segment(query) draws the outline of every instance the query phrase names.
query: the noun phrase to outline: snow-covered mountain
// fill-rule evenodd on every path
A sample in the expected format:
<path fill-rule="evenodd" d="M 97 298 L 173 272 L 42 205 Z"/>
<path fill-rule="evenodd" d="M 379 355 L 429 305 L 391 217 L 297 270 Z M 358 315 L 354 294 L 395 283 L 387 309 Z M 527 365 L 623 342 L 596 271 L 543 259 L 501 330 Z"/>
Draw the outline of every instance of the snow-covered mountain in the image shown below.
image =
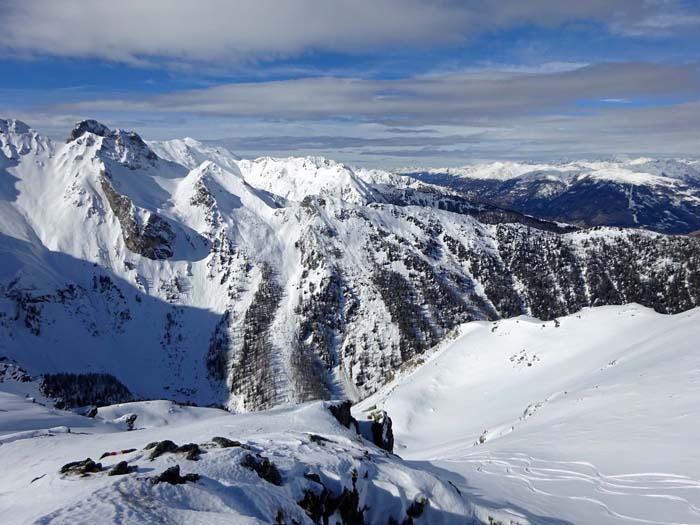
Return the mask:
<path fill-rule="evenodd" d="M 635 523 L 662 524 L 698 523 L 700 503 L 700 457 L 697 453 L 696 429 L 700 414 L 697 400 L 700 393 L 697 341 L 700 336 L 700 308 L 668 317 L 636 305 L 585 309 L 577 314 L 547 322 L 525 316 L 494 322 L 479 322 L 463 325 L 454 339 L 424 358 L 424 364 L 398 372 L 394 380 L 354 409 L 358 418 L 368 409 L 385 409 L 392 415 L 396 450 L 401 456 L 453 482 L 469 499 L 493 510 L 481 515 L 484 523 L 579 524 L 604 524 Z"/>
<path fill-rule="evenodd" d="M 687 233 L 700 230 L 700 160 L 666 160 L 638 158 L 618 161 L 576 162 L 553 164 L 502 162 L 479 164 L 457 168 L 432 169 L 425 171 L 407 169 L 398 171 L 428 183 L 436 184 L 464 192 L 474 198 L 524 213 L 544 218 L 585 226 L 613 226 L 649 229 L 667 233 Z"/>
<path fill-rule="evenodd" d="M 147 144 L 136 133 L 109 129 L 94 121 L 79 122 L 63 144 L 52 142 L 18 121 L 0 121 L 0 353 L 24 368 L 30 376 L 45 375 L 45 388 L 69 407 L 91 400 L 77 395 L 85 385 L 102 400 L 165 398 L 244 411 L 318 398 L 345 397 L 360 399 L 375 391 L 403 365 L 436 344 L 462 322 L 527 314 L 550 320 L 592 305 L 638 302 L 662 312 L 680 312 L 700 304 L 700 240 L 693 238 L 608 228 L 581 230 L 471 201 L 458 193 L 384 171 L 356 169 L 321 158 L 241 160 L 223 148 L 212 148 L 190 139 Z"/>

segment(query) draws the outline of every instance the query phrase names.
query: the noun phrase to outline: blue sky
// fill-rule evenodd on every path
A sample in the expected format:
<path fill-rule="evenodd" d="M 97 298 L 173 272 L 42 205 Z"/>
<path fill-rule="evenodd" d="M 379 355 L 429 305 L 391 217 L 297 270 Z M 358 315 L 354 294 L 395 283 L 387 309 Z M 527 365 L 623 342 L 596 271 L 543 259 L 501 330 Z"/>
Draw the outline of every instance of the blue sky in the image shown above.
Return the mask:
<path fill-rule="evenodd" d="M 124 0 L 118 3 L 38 0 L 0 1 L 0 116 L 21 118 L 40 131 L 62 138 L 78 118 L 96 118 L 111 126 L 134 129 L 150 140 L 190 136 L 204 140 L 222 140 L 240 155 L 322 155 L 353 163 L 387 167 L 405 165 L 457 165 L 481 158 L 557 159 L 622 155 L 699 156 L 700 143 L 700 2 L 676 0 L 591 0 L 579 3 L 544 0 L 459 1 L 393 0 L 257 0 L 177 2 L 162 0 Z"/>

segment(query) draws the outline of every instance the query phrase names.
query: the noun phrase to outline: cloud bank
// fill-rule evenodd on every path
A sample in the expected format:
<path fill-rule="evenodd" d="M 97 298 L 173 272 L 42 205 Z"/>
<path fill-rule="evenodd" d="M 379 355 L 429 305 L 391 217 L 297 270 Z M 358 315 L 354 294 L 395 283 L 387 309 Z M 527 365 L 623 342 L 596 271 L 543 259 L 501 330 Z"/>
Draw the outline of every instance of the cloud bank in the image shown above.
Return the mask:
<path fill-rule="evenodd" d="M 545 27 L 582 20 L 595 21 L 620 34 L 659 34 L 700 28 L 700 7 L 681 0 L 589 0 L 578 2 L 555 0 L 286 0 L 200 0 L 196 1 L 150 0 L 122 0 L 118 2 L 73 0 L 0 0 L 0 48 L 7 53 L 46 56 L 96 58 L 143 65 L 201 62 L 235 62 L 276 59 L 314 51 L 357 52 L 403 46 L 425 47 L 456 43 L 485 32 L 526 24 Z"/>

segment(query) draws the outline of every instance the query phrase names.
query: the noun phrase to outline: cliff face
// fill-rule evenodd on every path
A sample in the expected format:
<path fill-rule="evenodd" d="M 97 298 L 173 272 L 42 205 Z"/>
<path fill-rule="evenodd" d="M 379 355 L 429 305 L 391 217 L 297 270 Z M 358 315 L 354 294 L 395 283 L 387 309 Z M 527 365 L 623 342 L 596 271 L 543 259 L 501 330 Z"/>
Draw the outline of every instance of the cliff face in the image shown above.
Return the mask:
<path fill-rule="evenodd" d="M 588 306 L 637 302 L 668 314 L 700 305 L 700 239 L 613 228 L 582 230 L 473 202 L 456 193 L 383 172 L 352 169 L 320 158 L 242 161 L 220 149 L 195 168 L 189 161 L 212 152 L 189 142 L 186 159 L 177 157 L 178 148 L 145 143 L 135 134 L 81 122 L 65 145 L 55 145 L 28 129 L 13 138 L 25 153 L 5 153 L 0 174 L 8 191 L 0 206 L 0 338 L 1 354 L 13 359 L 31 373 L 109 373 L 136 398 L 163 397 L 179 401 L 224 405 L 235 410 L 255 410 L 289 402 L 338 397 L 361 398 L 376 390 L 402 365 L 444 339 L 455 326 L 466 321 L 528 314 L 550 320 Z"/>
<path fill-rule="evenodd" d="M 125 245 L 130 251 L 149 259 L 167 259 L 173 255 L 173 245 L 175 234 L 170 225 L 157 214 L 144 211 L 142 218 L 138 216 L 130 199 L 120 194 L 114 189 L 106 176 L 102 175 L 99 180 L 101 188 L 110 207 L 120 224 Z"/>

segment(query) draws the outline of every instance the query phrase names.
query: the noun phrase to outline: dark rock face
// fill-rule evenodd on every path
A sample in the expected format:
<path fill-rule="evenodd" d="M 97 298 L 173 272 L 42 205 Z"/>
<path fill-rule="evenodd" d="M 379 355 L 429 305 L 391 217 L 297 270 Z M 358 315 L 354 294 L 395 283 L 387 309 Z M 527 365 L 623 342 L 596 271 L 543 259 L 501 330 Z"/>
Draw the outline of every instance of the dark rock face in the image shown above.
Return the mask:
<path fill-rule="evenodd" d="M 108 473 L 108 476 L 113 476 L 124 475 L 135 472 L 139 469 L 135 466 L 130 466 L 127 461 L 121 461 L 114 466 Z"/>
<path fill-rule="evenodd" d="M 146 449 L 152 449 L 149 458 L 152 460 L 164 454 L 168 453 L 172 453 L 177 451 L 178 447 L 175 443 L 169 440 L 163 440 L 163 441 L 152 443 L 146 446 Z"/>
<path fill-rule="evenodd" d="M 246 444 L 239 441 L 233 440 L 223 437 L 218 436 L 212 438 L 212 442 L 216 444 L 221 448 L 227 448 L 238 447 L 249 450 L 250 446 Z"/>
<path fill-rule="evenodd" d="M 418 496 L 406 511 L 407 515 L 407 525 L 412 525 L 412 521 L 414 519 L 421 517 L 429 503 L 428 499 L 423 496 Z M 411 520 L 409 523 L 408 519 Z"/>
<path fill-rule="evenodd" d="M 137 133 L 118 130 L 112 130 L 100 122 L 93 120 L 84 120 L 77 123 L 67 139 L 67 143 L 80 139 L 84 134 L 88 133 L 104 138 L 107 145 L 104 152 L 107 157 L 116 160 L 128 168 L 133 169 L 141 167 L 143 162 L 152 163 L 159 159 Z"/>
<path fill-rule="evenodd" d="M 167 483 L 175 485 L 182 484 L 189 482 L 197 482 L 200 478 L 199 474 L 191 473 L 182 476 L 180 473 L 180 465 L 176 465 L 167 469 L 159 475 L 151 478 L 151 483 L 154 485 L 161 483 Z"/>
<path fill-rule="evenodd" d="M 194 443 L 190 443 L 183 445 L 179 446 L 175 451 L 177 453 L 182 453 L 185 455 L 185 459 L 192 461 L 198 461 L 200 455 L 202 451 L 198 445 Z"/>
<path fill-rule="evenodd" d="M 68 142 L 75 140 L 79 138 L 86 133 L 91 133 L 103 137 L 111 136 L 112 132 L 108 127 L 95 120 L 84 120 L 77 123 L 71 132 L 68 138 Z"/>
<path fill-rule="evenodd" d="M 360 499 L 357 487 L 357 472 L 353 470 L 352 489 L 344 488 L 339 494 L 335 494 L 327 488 L 318 476 L 313 480 L 321 486 L 321 490 L 305 490 L 303 499 L 297 503 L 303 509 L 314 524 L 327 525 L 331 516 L 340 516 L 342 525 L 365 525 L 365 507 L 360 505 Z"/>
<path fill-rule="evenodd" d="M 275 485 L 281 486 L 283 482 L 281 474 L 275 465 L 267 458 L 258 454 L 246 454 L 241 463 L 242 466 L 256 472 L 259 477 Z"/>
<path fill-rule="evenodd" d="M 394 439 L 391 419 L 385 411 L 381 410 L 375 410 L 368 415 L 368 420 L 356 422 L 359 432 L 364 438 L 373 443 L 378 447 L 389 452 L 393 452 Z"/>
<path fill-rule="evenodd" d="M 96 463 L 90 458 L 84 459 L 86 460 L 72 462 L 64 465 L 59 471 L 61 474 L 72 475 L 86 476 L 90 474 L 100 472 L 102 471 L 102 467 L 101 463 Z"/>
<path fill-rule="evenodd" d="M 4 357 L 0 357 L 0 383 L 7 381 L 14 381 L 22 383 L 27 383 L 32 381 L 32 377 L 22 368 L 12 361 Z"/>
<path fill-rule="evenodd" d="M 358 421 L 352 416 L 351 411 L 352 403 L 348 400 L 341 402 L 334 402 L 327 404 L 327 406 L 332 415 L 346 428 L 352 428 L 360 435 L 380 448 L 389 452 L 393 452 L 394 439 L 391 419 L 385 411 L 381 410 L 372 412 L 368 416 L 368 421 Z"/>
<path fill-rule="evenodd" d="M 194 443 L 190 443 L 179 446 L 170 440 L 164 440 L 159 442 L 153 442 L 146 445 L 145 450 L 151 450 L 149 457 L 151 461 L 162 455 L 169 453 L 177 453 L 185 455 L 185 459 L 193 461 L 199 460 L 199 457 L 202 452 L 199 446 Z"/>
<path fill-rule="evenodd" d="M 391 419 L 385 411 L 381 411 L 372 423 L 371 429 L 373 441 L 377 446 L 389 452 L 393 452 L 394 439 Z"/>
<path fill-rule="evenodd" d="M 352 402 L 349 400 L 344 400 L 346 401 L 330 403 L 327 405 L 330 412 L 338 421 L 342 425 L 347 428 L 351 428 L 352 425 L 358 433 L 356 418 L 355 420 L 351 413 Z"/>
<path fill-rule="evenodd" d="M 46 396 L 57 400 L 56 404 L 60 408 L 72 408 L 93 405 L 98 407 L 131 401 L 135 400 L 130 391 L 116 378 L 110 374 L 90 373 L 83 374 L 63 373 L 56 374 L 45 374 L 42 379 L 41 390 Z"/>
<path fill-rule="evenodd" d="M 107 177 L 104 175 L 99 178 L 102 189 L 113 212 L 121 225 L 123 238 L 127 248 L 133 252 L 153 260 L 166 259 L 173 256 L 175 233 L 169 223 L 157 215 L 149 212 L 145 223 L 141 226 L 137 223 L 133 205 L 130 199 L 116 191 Z"/>

